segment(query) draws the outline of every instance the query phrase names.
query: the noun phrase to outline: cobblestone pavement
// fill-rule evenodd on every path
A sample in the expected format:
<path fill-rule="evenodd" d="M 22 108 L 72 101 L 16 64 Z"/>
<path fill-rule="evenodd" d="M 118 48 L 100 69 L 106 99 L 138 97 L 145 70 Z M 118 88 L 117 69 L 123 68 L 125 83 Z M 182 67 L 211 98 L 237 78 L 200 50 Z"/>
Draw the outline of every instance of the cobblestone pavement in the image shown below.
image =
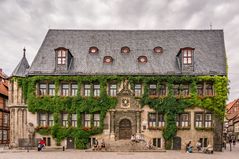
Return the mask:
<path fill-rule="evenodd" d="M 236 147 L 232 147 L 232 151 L 229 151 L 229 145 L 227 145 L 227 149 L 222 152 L 215 152 L 214 154 L 192 153 L 190 154 L 183 151 L 177 151 L 155 152 L 88 152 L 76 150 L 58 151 L 53 152 L 51 151 L 45 151 L 41 152 L 33 151 L 28 152 L 24 151 L 4 151 L 6 152 L 1 151 L 0 154 L 0 159 L 135 159 L 155 159 L 153 158 L 162 159 L 238 159 L 239 157 L 239 143 L 237 143 Z"/>

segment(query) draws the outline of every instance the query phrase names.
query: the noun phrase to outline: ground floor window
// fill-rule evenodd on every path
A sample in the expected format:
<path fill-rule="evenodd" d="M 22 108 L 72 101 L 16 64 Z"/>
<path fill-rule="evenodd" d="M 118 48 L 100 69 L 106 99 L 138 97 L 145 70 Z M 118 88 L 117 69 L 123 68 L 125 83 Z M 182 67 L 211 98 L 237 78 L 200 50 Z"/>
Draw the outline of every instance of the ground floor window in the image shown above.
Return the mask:
<path fill-rule="evenodd" d="M 158 147 L 156 148 L 161 148 L 161 138 L 153 138 L 153 146 Z"/>

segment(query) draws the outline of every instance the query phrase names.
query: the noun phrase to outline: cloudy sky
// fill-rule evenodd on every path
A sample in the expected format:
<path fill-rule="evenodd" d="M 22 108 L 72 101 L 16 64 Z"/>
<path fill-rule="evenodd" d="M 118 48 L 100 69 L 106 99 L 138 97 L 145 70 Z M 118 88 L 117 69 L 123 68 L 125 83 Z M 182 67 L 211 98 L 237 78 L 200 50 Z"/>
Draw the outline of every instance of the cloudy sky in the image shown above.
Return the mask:
<path fill-rule="evenodd" d="M 23 55 L 22 50 L 26 46 L 27 60 L 31 63 L 39 48 L 49 28 L 52 29 L 210 29 L 210 25 L 215 29 L 224 29 L 225 42 L 229 68 L 230 90 L 229 101 L 239 97 L 239 26 L 239 0 L 0 0 L 0 11 L 1 9 L 0 19 L 1 23 L 0 28 L 0 66 L 8 76 L 10 75 Z"/>

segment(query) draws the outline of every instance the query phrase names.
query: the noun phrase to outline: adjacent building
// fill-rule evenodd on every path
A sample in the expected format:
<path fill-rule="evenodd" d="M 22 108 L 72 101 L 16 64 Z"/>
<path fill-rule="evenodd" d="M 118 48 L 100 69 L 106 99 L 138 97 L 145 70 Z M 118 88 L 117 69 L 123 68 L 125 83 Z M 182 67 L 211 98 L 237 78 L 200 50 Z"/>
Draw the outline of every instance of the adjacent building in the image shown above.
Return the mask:
<path fill-rule="evenodd" d="M 10 133 L 9 132 L 10 128 L 9 121 L 10 123 L 9 114 L 10 112 L 7 105 L 8 105 L 8 83 L 7 76 L 0 68 L 0 145 L 5 145 L 9 144 L 9 137 Z"/>
<path fill-rule="evenodd" d="M 27 62 L 25 54 L 12 74 L 9 90 L 9 104 L 11 115 L 11 134 L 10 141 L 12 146 L 19 146 L 22 138 L 28 139 L 31 133 L 30 128 L 34 128 L 34 138 L 44 137 L 48 146 L 62 145 L 71 148 L 88 148 L 97 139 L 103 139 L 107 142 L 125 140 L 129 140 L 134 135 L 147 142 L 151 142 L 155 147 L 163 149 L 184 149 L 186 143 L 190 141 L 194 144 L 199 140 L 204 147 L 211 143 L 216 151 L 221 151 L 222 144 L 223 122 L 225 102 L 227 98 L 227 84 L 226 59 L 223 32 L 222 30 L 49 30 L 31 66 Z"/>
<path fill-rule="evenodd" d="M 227 123 L 227 136 L 228 138 L 232 138 L 238 140 L 239 138 L 239 99 L 237 99 L 229 103 L 226 107 L 226 112 L 227 114 L 226 113 Z"/>

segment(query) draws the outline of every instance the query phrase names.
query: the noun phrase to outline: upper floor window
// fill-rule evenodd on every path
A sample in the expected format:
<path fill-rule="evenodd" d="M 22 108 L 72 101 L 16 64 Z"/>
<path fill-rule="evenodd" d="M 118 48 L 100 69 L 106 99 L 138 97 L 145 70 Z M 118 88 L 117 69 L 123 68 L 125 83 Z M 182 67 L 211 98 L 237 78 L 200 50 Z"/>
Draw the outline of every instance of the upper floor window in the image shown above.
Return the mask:
<path fill-rule="evenodd" d="M 199 96 L 203 96 L 203 85 L 204 84 L 200 83 L 198 84 L 197 85 L 197 95 Z"/>
<path fill-rule="evenodd" d="M 203 127 L 203 113 L 196 113 L 195 116 L 195 127 L 199 127 L 199 128 Z"/>
<path fill-rule="evenodd" d="M 39 95 L 43 96 L 47 94 L 47 84 L 43 83 L 40 83 L 39 86 Z"/>
<path fill-rule="evenodd" d="M 183 64 L 186 64 L 191 65 L 193 61 L 192 62 L 193 58 L 193 54 L 194 50 L 193 48 L 185 48 L 180 50 L 182 51 Z"/>
<path fill-rule="evenodd" d="M 140 84 L 135 84 L 134 90 L 135 96 L 141 96 L 142 92 L 142 85 Z"/>
<path fill-rule="evenodd" d="M 198 128 L 203 128 L 203 127 L 207 128 L 211 128 L 212 126 L 212 114 L 210 113 L 198 112 L 196 113 L 195 114 L 195 127 Z"/>
<path fill-rule="evenodd" d="M 190 95 L 189 94 L 189 85 L 187 84 L 183 84 L 182 86 L 181 95 L 186 96 Z"/>
<path fill-rule="evenodd" d="M 149 87 L 149 95 L 154 96 L 158 95 L 157 94 L 157 85 L 155 84 L 150 84 Z"/>
<path fill-rule="evenodd" d="M 85 84 L 84 87 L 84 96 L 90 96 L 91 92 L 91 85 L 89 84 Z"/>
<path fill-rule="evenodd" d="M 54 96 L 55 94 L 55 84 L 54 83 L 50 83 L 46 82 L 44 83 L 39 83 L 39 86 L 38 95 L 43 96 L 47 95 Z"/>
<path fill-rule="evenodd" d="M 109 84 L 109 95 L 112 96 L 116 96 L 117 90 L 117 85 L 115 84 Z"/>
<path fill-rule="evenodd" d="M 4 114 L 3 119 L 3 126 L 9 126 L 9 113 L 4 113 L 3 116 Z"/>
<path fill-rule="evenodd" d="M 93 121 L 94 127 L 99 127 L 100 125 L 100 114 L 93 114 Z"/>
<path fill-rule="evenodd" d="M 126 46 L 121 48 L 121 53 L 122 53 L 126 54 L 130 52 L 130 48 Z"/>
<path fill-rule="evenodd" d="M 39 126 L 45 126 L 43 127 L 47 126 L 47 114 L 45 113 L 40 113 L 39 116 Z"/>
<path fill-rule="evenodd" d="M 159 96 L 166 96 L 166 85 L 165 84 L 161 84 L 159 90 Z"/>
<path fill-rule="evenodd" d="M 84 127 L 91 127 L 91 119 L 90 121 L 91 115 L 89 114 L 85 114 L 84 117 Z"/>
<path fill-rule="evenodd" d="M 45 127 L 46 126 L 53 126 L 54 125 L 54 121 L 53 114 L 49 113 L 38 113 L 38 125 L 41 126 Z"/>
<path fill-rule="evenodd" d="M 71 126 L 73 127 L 77 127 L 77 114 L 71 114 Z"/>
<path fill-rule="evenodd" d="M 206 113 L 205 116 L 205 127 L 208 128 L 212 127 L 212 114 L 210 113 Z"/>
<path fill-rule="evenodd" d="M 77 96 L 78 89 L 78 85 L 74 83 L 72 84 L 71 85 L 71 96 Z"/>
<path fill-rule="evenodd" d="M 64 113 L 62 115 L 62 126 L 67 127 L 68 127 L 68 114 Z"/>
<path fill-rule="evenodd" d="M 48 126 L 53 126 L 54 124 L 54 119 L 53 114 L 48 114 Z"/>
<path fill-rule="evenodd" d="M 191 126 L 190 125 L 190 118 L 189 113 L 183 113 L 176 116 L 176 124 L 177 126 L 182 128 L 187 127 Z"/>
<path fill-rule="evenodd" d="M 149 113 L 148 116 L 148 124 L 149 128 L 156 127 L 164 127 L 165 124 L 164 119 L 164 115 L 161 113 Z"/>
<path fill-rule="evenodd" d="M 66 64 L 66 50 L 64 49 L 60 49 L 58 50 L 57 51 L 57 64 L 62 65 Z"/>
<path fill-rule="evenodd" d="M 205 95 L 209 96 L 213 96 L 213 84 L 211 83 L 206 83 L 206 90 Z"/>
<path fill-rule="evenodd" d="M 62 84 L 62 88 L 61 93 L 62 91 L 62 96 L 69 96 L 69 84 Z"/>
<path fill-rule="evenodd" d="M 178 84 L 174 84 L 173 89 L 173 93 L 175 96 L 179 96 L 180 94 L 180 85 Z"/>
<path fill-rule="evenodd" d="M 94 96 L 100 96 L 100 85 L 98 84 L 94 84 L 93 87 Z"/>
<path fill-rule="evenodd" d="M 54 96 L 55 94 L 55 84 L 49 84 L 49 91 L 48 91 L 50 96 Z"/>

